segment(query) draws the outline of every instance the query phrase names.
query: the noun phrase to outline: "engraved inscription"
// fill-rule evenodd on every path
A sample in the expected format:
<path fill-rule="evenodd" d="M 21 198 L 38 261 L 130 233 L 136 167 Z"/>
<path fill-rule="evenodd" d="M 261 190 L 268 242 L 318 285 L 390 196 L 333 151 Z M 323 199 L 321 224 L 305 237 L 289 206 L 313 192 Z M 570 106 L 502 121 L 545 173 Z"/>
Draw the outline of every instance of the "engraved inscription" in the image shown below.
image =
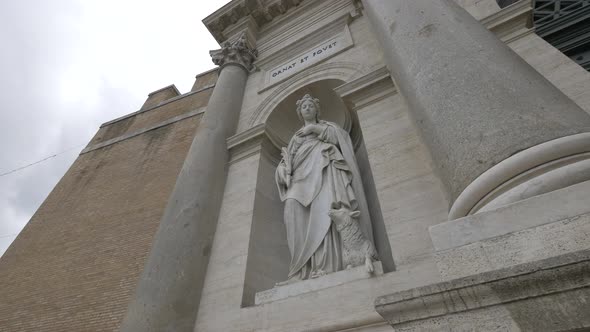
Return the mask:
<path fill-rule="evenodd" d="M 336 39 L 332 39 L 310 50 L 294 59 L 272 69 L 269 73 L 271 81 L 279 80 L 307 67 L 337 52 L 341 48 L 340 41 Z"/>

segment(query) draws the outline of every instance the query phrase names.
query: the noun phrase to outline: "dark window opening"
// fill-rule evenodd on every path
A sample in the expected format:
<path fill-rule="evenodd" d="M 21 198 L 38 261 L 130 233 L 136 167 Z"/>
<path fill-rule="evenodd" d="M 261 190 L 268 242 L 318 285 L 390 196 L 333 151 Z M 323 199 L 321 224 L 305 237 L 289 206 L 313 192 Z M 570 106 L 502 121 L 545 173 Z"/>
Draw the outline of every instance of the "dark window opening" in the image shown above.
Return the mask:
<path fill-rule="evenodd" d="M 590 72 L 590 0 L 534 0 L 533 21 L 537 34 L 569 57 L 574 61 Z"/>

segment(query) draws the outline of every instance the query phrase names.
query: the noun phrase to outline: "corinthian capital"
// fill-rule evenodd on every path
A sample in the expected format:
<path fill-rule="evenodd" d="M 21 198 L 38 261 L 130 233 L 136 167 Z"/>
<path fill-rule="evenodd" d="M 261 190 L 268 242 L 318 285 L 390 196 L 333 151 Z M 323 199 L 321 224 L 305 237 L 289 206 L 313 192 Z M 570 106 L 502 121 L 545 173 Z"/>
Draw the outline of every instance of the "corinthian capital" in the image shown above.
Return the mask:
<path fill-rule="evenodd" d="M 221 49 L 210 51 L 213 63 L 221 67 L 230 64 L 236 64 L 241 66 L 248 71 L 251 71 L 253 67 L 253 63 L 256 59 L 258 54 L 256 49 L 253 50 L 248 47 L 244 34 L 238 38 L 231 42 L 225 42 Z"/>

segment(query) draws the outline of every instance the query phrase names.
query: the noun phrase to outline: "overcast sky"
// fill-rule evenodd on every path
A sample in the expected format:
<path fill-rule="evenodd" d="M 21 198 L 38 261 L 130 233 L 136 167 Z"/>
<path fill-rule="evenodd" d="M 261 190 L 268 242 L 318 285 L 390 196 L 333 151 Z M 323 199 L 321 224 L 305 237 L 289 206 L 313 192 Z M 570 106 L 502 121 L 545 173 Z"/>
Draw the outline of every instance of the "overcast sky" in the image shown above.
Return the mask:
<path fill-rule="evenodd" d="M 200 20 L 225 4 L 229 0 L 28 0 L 8 1 L 0 1 L 0 175 L 59 153 L 54 157 L 16 172 L 0 176 L 0 255 L 5 251 L 102 123 L 139 109 L 150 92 L 174 83 L 182 94 L 188 92 L 193 84 L 195 75 L 214 67 L 207 52 L 219 47 Z"/>

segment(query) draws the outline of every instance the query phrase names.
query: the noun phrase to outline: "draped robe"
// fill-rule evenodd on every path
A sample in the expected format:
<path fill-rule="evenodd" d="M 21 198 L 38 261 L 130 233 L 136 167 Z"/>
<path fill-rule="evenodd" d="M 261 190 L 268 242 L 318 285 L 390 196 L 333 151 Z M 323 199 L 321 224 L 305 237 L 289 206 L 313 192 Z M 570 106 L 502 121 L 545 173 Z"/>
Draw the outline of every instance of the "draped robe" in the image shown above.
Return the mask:
<path fill-rule="evenodd" d="M 281 200 L 285 202 L 284 217 L 287 233 L 287 240 L 291 255 L 291 259 L 288 279 L 293 280 L 301 280 L 327 273 L 342 270 L 341 245 L 340 237 L 328 214 L 330 209 L 344 206 L 353 211 L 358 209 L 361 213 L 359 223 L 364 234 L 371 242 L 373 238 L 370 219 L 359 172 L 349 134 L 333 122 L 319 121 L 324 128 L 320 135 L 313 134 L 302 137 L 294 135 L 287 148 L 290 161 L 281 160 L 284 165 L 289 161 L 292 172 L 290 186 L 281 183 L 278 168 L 275 176 Z"/>

